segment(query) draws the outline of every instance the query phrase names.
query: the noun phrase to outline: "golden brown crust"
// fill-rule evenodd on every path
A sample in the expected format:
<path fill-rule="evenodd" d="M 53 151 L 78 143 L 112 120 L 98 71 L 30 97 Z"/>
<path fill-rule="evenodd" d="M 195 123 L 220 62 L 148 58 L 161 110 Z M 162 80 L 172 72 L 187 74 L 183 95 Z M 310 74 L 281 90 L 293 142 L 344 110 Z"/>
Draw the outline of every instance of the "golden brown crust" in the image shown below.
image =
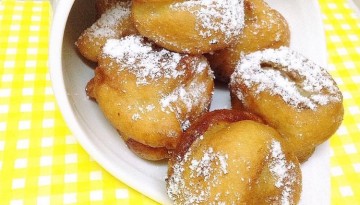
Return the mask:
<path fill-rule="evenodd" d="M 308 120 L 306 124 L 300 127 L 298 126 L 291 126 L 291 125 L 299 123 L 296 121 L 304 120 L 304 116 L 300 117 L 299 113 L 291 109 L 286 109 L 278 107 L 279 106 L 274 107 L 268 104 L 263 106 L 259 107 L 253 100 L 252 103 L 247 103 L 247 106 L 245 107 L 242 101 L 241 101 L 231 92 L 231 101 L 232 109 L 239 110 L 246 110 L 251 111 L 263 116 L 265 121 L 267 122 L 272 121 L 269 117 L 265 117 L 264 115 L 272 116 L 277 115 L 284 115 L 286 112 L 286 116 L 282 116 L 281 118 L 277 119 L 283 125 L 277 125 L 273 127 L 284 135 L 289 136 L 295 136 L 304 131 L 305 127 L 304 126 L 317 126 L 319 122 L 315 120 Z M 309 137 L 305 137 L 304 139 L 300 138 L 299 139 L 287 140 L 291 145 L 295 147 L 293 150 L 294 154 L 297 156 L 298 160 L 302 163 L 308 160 L 314 152 L 317 145 L 326 140 L 326 139 L 319 140 L 319 142 L 312 144 L 314 140 L 305 139 Z M 320 129 L 319 135 L 327 136 L 332 135 L 333 129 L 329 129 L 330 133 L 327 134 L 322 132 L 324 129 Z M 270 98 L 261 98 L 268 102 Z M 264 112 L 265 110 L 266 114 L 260 114 L 260 112 Z M 335 108 L 336 112 L 338 112 L 339 108 Z M 325 111 L 322 113 L 332 114 Z M 285 126 L 284 124 L 289 124 L 290 126 Z M 323 122 L 319 125 L 322 126 Z M 315 117 L 317 118 L 321 116 Z M 284 129 L 288 129 L 287 131 Z"/>
<path fill-rule="evenodd" d="M 169 50 L 181 53 L 197 54 L 201 54 L 225 48 L 234 41 L 239 34 L 243 26 L 244 15 L 243 14 L 243 0 L 203 1 L 196 1 L 192 0 L 188 1 L 181 0 L 173 1 L 138 1 L 133 1 L 132 11 L 132 15 L 135 26 L 140 34 L 152 40 L 159 45 Z"/>
<path fill-rule="evenodd" d="M 283 142 L 281 136 L 273 128 L 252 120 L 261 120 L 253 114 L 243 111 L 239 112 L 226 110 L 221 110 L 205 114 L 185 132 L 182 139 L 169 163 L 167 186 L 169 196 L 177 204 L 209 204 L 213 203 L 238 204 L 279 204 L 283 203 L 297 204 L 300 198 L 301 190 L 301 172 L 299 163 L 296 157 L 290 150 L 287 144 Z"/>
<path fill-rule="evenodd" d="M 109 41 L 104 47 L 104 52 L 99 59 L 99 67 L 95 69 L 95 76 L 88 84 L 86 89 L 89 96 L 95 99 L 106 117 L 125 140 L 131 139 L 150 148 L 162 148 L 170 150 L 175 148 L 184 129 L 209 108 L 214 87 L 213 77 L 209 66 L 205 58 L 201 56 L 190 56 L 173 53 L 157 47 L 139 36 L 129 36 L 122 39 Z M 142 149 L 146 152 L 142 156 L 146 158 L 155 158 L 151 156 L 145 157 L 148 153 L 154 153 L 148 149 Z M 129 147 L 133 147 L 138 152 L 142 146 L 135 146 L 133 142 Z M 163 154 L 162 158 L 169 157 L 165 152 L 159 151 Z M 161 158 L 157 155 L 157 159 Z"/>
<path fill-rule="evenodd" d="M 244 109 L 255 113 L 263 118 L 265 122 L 276 129 L 292 147 L 293 150 L 300 162 L 306 161 L 312 154 L 316 147 L 332 136 L 341 124 L 344 112 L 342 99 L 342 95 L 335 82 L 330 75 L 322 68 L 307 59 L 303 56 L 287 48 L 282 48 L 278 49 L 270 49 L 254 53 L 244 57 L 233 74 L 230 82 L 231 98 L 233 109 Z M 264 60 L 270 58 L 272 60 Z"/>
<path fill-rule="evenodd" d="M 134 153 L 141 158 L 153 161 L 156 161 L 161 160 L 165 158 L 169 158 L 170 156 L 171 150 L 168 149 L 164 147 L 154 147 L 148 146 L 144 144 L 138 142 L 132 139 L 127 139 L 129 140 L 125 140 L 125 142 L 130 150 Z"/>
<path fill-rule="evenodd" d="M 113 1 L 109 0 L 108 4 L 112 7 L 107 9 L 106 10 L 103 15 L 91 26 L 84 31 L 82 33 L 79 37 L 75 43 L 81 55 L 87 59 L 94 62 L 98 62 L 98 57 L 104 44 L 105 44 L 108 39 L 114 38 L 118 38 L 133 34 L 137 34 L 138 33 L 134 26 L 130 16 L 131 12 L 130 9 L 131 3 L 128 1 Z M 114 6 L 111 4 L 115 2 Z"/>
<path fill-rule="evenodd" d="M 188 150 L 192 144 L 198 137 L 202 135 L 212 126 L 219 123 L 230 123 L 239 121 L 244 120 L 251 120 L 259 122 L 264 122 L 261 118 L 252 113 L 246 111 L 240 110 L 231 110 L 224 109 L 220 110 L 215 110 L 211 112 L 206 113 L 198 118 L 191 127 L 184 132 L 181 137 L 181 141 L 178 145 L 174 151 L 172 156 L 169 162 L 170 164 L 174 163 L 174 159 L 182 158 Z"/>
<path fill-rule="evenodd" d="M 210 55 L 206 55 L 215 74 L 218 80 L 225 82 L 229 81 L 230 76 L 235 69 L 236 64 L 240 59 L 241 55 L 245 55 L 252 52 L 269 48 L 278 48 L 282 46 L 288 46 L 290 42 L 290 31 L 287 22 L 281 14 L 267 5 L 263 0 L 244 0 L 245 8 L 245 26 L 242 33 L 233 44 L 232 44 L 227 48 L 216 52 Z"/>

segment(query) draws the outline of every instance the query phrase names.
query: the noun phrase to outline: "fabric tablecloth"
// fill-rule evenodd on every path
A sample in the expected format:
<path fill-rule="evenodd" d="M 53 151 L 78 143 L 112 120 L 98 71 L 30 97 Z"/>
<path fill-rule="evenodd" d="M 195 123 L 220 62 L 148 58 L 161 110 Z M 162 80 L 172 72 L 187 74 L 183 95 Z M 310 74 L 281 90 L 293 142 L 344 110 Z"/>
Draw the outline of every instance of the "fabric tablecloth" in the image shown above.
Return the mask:
<path fill-rule="evenodd" d="M 108 204 L 157 204 L 155 202 L 132 189 L 109 174 L 86 153 L 77 142 L 64 121 L 54 97 L 49 76 L 48 55 L 48 44 L 51 21 L 51 8 L 48 1 L 28 1 L 0 0 L 0 204 Z M 345 117 L 343 123 L 337 132 L 331 139 L 331 204 L 360 204 L 360 19 L 345 0 L 319 0 L 326 36 L 328 56 L 328 69 L 338 84 L 344 95 Z"/>

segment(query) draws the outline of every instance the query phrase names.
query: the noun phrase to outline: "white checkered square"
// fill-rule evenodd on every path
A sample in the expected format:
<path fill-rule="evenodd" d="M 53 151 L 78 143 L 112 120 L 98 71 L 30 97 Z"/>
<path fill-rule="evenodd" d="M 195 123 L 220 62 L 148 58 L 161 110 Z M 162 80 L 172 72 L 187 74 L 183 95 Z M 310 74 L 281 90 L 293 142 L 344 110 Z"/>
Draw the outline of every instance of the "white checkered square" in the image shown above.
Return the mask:
<path fill-rule="evenodd" d="M 20 150 L 23 149 L 28 149 L 29 147 L 29 139 L 20 139 L 22 140 L 18 140 L 17 143 L 16 148 Z"/>
<path fill-rule="evenodd" d="M 90 194 L 90 200 L 93 201 L 99 201 L 103 199 L 103 191 L 101 190 L 93 190 L 95 191 L 91 191 Z"/>
<path fill-rule="evenodd" d="M 346 144 L 348 145 L 344 145 L 344 149 L 347 154 L 353 154 L 357 153 L 357 150 L 354 144 Z"/>
<path fill-rule="evenodd" d="M 331 175 L 334 176 L 339 176 L 343 175 L 343 172 L 342 167 L 339 166 L 331 168 Z"/>
<path fill-rule="evenodd" d="M 51 177 L 49 176 L 39 176 L 38 179 L 38 186 L 47 186 L 51 184 Z"/>
<path fill-rule="evenodd" d="M 25 179 L 23 178 L 15 178 L 17 179 L 13 179 L 12 182 L 12 189 L 17 189 L 24 188 L 25 186 Z"/>
<path fill-rule="evenodd" d="M 351 187 L 349 186 L 342 186 L 338 189 L 340 189 L 340 192 L 343 197 L 353 196 L 353 191 Z"/>
<path fill-rule="evenodd" d="M 65 193 L 63 197 L 63 200 L 64 204 L 73 204 L 77 202 L 77 194 L 75 193 Z"/>
<path fill-rule="evenodd" d="M 17 159 L 16 158 L 15 163 L 14 165 L 15 169 L 19 169 L 26 168 L 28 163 L 27 159 L 25 158 L 19 158 L 21 159 Z"/>

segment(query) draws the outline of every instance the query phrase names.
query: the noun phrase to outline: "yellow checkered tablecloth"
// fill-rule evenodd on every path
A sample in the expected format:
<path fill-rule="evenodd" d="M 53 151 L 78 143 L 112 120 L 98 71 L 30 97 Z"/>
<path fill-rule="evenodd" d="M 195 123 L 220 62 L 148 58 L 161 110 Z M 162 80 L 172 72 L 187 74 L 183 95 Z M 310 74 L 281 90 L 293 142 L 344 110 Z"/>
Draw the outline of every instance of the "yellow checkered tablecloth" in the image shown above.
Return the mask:
<path fill-rule="evenodd" d="M 42 1 L 28 1 L 0 0 L 0 204 L 151 204 L 157 204 L 111 176 L 89 157 L 76 141 L 64 122 L 52 92 L 48 71 L 48 44 L 51 14 L 50 2 Z M 345 0 L 319 0 L 321 7 L 326 35 L 329 58 L 329 70 L 338 83 L 344 95 L 345 117 L 343 124 L 330 142 L 332 150 L 331 165 L 332 204 L 360 204 L 360 24 L 360 19 L 349 7 Z"/>

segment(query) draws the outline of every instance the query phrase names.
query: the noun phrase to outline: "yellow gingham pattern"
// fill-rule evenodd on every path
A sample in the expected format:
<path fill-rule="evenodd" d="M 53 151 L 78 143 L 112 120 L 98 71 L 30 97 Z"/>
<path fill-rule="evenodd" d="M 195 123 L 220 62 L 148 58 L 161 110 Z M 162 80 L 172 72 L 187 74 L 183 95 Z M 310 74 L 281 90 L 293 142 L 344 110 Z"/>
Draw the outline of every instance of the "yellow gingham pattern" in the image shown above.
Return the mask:
<path fill-rule="evenodd" d="M 52 90 L 48 72 L 48 45 L 50 26 L 50 4 L 45 1 L 0 1 L 0 151 L 0 204 L 18 205 L 23 204 L 90 204 L 150 204 L 156 204 L 130 188 L 110 175 L 91 159 L 79 145 L 71 134 L 65 123 L 57 106 Z"/>
<path fill-rule="evenodd" d="M 44 1 L 28 1 L 0 0 L 0 204 L 41 204 L 157 204 L 151 200 L 130 188 L 110 175 L 88 156 L 76 141 L 64 122 L 52 92 L 48 71 L 48 45 L 51 11 L 49 2 Z M 331 162 L 332 204 L 360 204 L 360 74 L 360 20 L 343 0 L 319 0 L 321 7 L 326 35 L 329 58 L 329 69 L 344 93 L 345 117 L 343 124 L 331 141 L 332 153 Z"/>
<path fill-rule="evenodd" d="M 323 14 L 323 21 L 326 34 L 328 55 L 329 59 L 329 69 L 343 93 L 344 99 L 345 117 L 342 125 L 330 142 L 332 150 L 331 164 L 332 204 L 360 204 L 360 19 L 358 15 L 353 12 L 345 0 L 320 0 L 321 8 Z"/>

